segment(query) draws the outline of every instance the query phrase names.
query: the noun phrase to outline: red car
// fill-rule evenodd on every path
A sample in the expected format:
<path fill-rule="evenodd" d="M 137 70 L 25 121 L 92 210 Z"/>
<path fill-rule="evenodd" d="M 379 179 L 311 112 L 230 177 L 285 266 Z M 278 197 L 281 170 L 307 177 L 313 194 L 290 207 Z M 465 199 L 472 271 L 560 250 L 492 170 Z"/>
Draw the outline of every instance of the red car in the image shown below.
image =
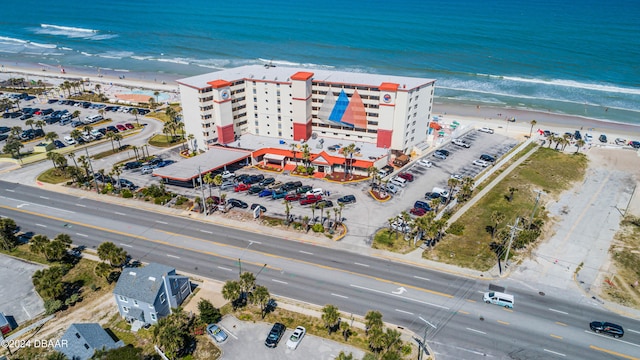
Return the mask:
<path fill-rule="evenodd" d="M 301 195 L 299 194 L 287 194 L 284 199 L 286 200 L 284 201 L 296 201 L 300 199 L 301 197 Z"/>
<path fill-rule="evenodd" d="M 128 129 L 122 124 L 117 124 L 116 127 L 119 131 L 125 131 Z"/>
<path fill-rule="evenodd" d="M 408 173 L 404 172 L 399 174 L 398 173 L 398 177 L 402 178 L 409 182 L 413 182 L 414 181 L 414 177 L 413 174 Z"/>
<path fill-rule="evenodd" d="M 127 129 L 134 129 L 134 125 L 130 123 L 126 123 L 124 124 Z"/>
<path fill-rule="evenodd" d="M 421 216 L 425 215 L 427 212 L 426 210 L 422 208 L 417 208 L 415 207 L 411 209 L 410 212 L 412 215 Z"/>
<path fill-rule="evenodd" d="M 242 183 L 241 183 L 237 185 L 234 190 L 235 192 L 239 192 L 246 191 L 250 189 L 250 185 Z"/>
<path fill-rule="evenodd" d="M 321 195 L 307 195 L 307 196 L 299 200 L 300 205 L 306 205 L 315 203 L 320 200 L 322 199 Z"/>

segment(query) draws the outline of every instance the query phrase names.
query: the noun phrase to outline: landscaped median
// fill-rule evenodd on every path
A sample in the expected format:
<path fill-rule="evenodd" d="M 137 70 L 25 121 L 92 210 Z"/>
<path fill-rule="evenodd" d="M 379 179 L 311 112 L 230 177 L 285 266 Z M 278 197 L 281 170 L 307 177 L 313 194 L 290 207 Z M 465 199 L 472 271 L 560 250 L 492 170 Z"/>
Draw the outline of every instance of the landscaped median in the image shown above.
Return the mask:
<path fill-rule="evenodd" d="M 518 230 L 513 235 L 510 257 L 514 257 L 532 247 L 539 239 L 544 238 L 549 219 L 544 204 L 569 188 L 574 182 L 579 181 L 584 177 L 588 161 L 584 154 L 568 154 L 548 148 L 540 148 L 517 167 L 455 222 L 449 226 L 446 237 L 434 247 L 427 250 L 422 254 L 425 258 L 476 270 L 487 271 L 497 264 L 498 257 L 505 258 L 511 235 L 511 226 L 517 225 Z M 539 201 L 535 200 L 541 190 Z M 520 221 L 515 224 L 516 218 Z"/>

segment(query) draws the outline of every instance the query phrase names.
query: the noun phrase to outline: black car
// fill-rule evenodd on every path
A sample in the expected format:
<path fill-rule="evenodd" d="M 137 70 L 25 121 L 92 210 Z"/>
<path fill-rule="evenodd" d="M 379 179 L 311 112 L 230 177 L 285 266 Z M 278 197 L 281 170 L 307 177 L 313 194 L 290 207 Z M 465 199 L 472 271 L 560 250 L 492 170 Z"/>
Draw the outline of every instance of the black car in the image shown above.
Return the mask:
<path fill-rule="evenodd" d="M 226 200 L 228 201 L 226 202 L 233 207 L 237 207 L 245 209 L 248 208 L 248 204 L 246 202 L 236 199 L 232 199 L 234 198 Z"/>
<path fill-rule="evenodd" d="M 320 200 L 316 202 L 316 205 L 317 207 L 330 208 L 334 206 L 332 201 L 330 200 Z"/>
<path fill-rule="evenodd" d="M 603 143 L 607 143 L 608 142 L 607 137 L 606 135 L 602 134 L 599 137 L 599 141 Z"/>
<path fill-rule="evenodd" d="M 17 118 L 22 116 L 24 114 L 20 111 L 16 111 L 16 112 L 9 113 L 9 118 Z"/>
<path fill-rule="evenodd" d="M 33 117 L 33 116 L 34 115 L 26 113 L 28 114 L 24 114 L 18 119 L 22 120 L 26 120 Z"/>
<path fill-rule="evenodd" d="M 340 204 L 346 204 L 355 203 L 356 201 L 356 199 L 354 195 L 346 195 L 340 198 L 336 201 Z"/>
<path fill-rule="evenodd" d="M 270 178 L 266 178 L 261 181 L 260 181 L 259 185 L 264 186 L 270 185 L 271 184 L 275 182 L 275 179 L 272 177 L 268 177 Z"/>
<path fill-rule="evenodd" d="M 138 187 L 130 181 L 126 179 L 121 179 L 123 178 L 119 179 L 120 187 L 125 188 L 127 188 L 131 190 L 134 190 Z"/>
<path fill-rule="evenodd" d="M 296 181 L 294 182 L 288 182 L 284 184 L 283 184 L 282 188 L 284 191 L 288 191 L 296 189 L 302 186 L 302 184 L 300 181 Z"/>
<path fill-rule="evenodd" d="M 260 174 L 256 175 L 251 175 L 245 183 L 249 184 L 253 184 L 258 183 L 263 180 L 264 180 L 264 175 Z"/>
<path fill-rule="evenodd" d="M 275 323 L 269 333 L 265 341 L 265 344 L 267 347 L 274 348 L 278 345 L 279 342 L 286 330 L 286 328 L 284 324 L 280 323 Z"/>
<path fill-rule="evenodd" d="M 106 129 L 108 131 L 115 132 L 113 133 L 118 133 L 119 131 L 116 127 L 111 125 L 112 126 L 107 126 Z"/>
<path fill-rule="evenodd" d="M 623 328 L 619 325 L 607 322 L 594 321 L 590 323 L 591 330 L 597 333 L 604 333 L 614 337 L 615 338 L 619 338 L 623 336 L 624 332 Z"/>
<path fill-rule="evenodd" d="M 574 139 L 576 140 L 580 140 L 582 139 L 582 135 L 581 135 L 580 131 L 576 130 L 574 134 Z"/>
<path fill-rule="evenodd" d="M 59 101 L 56 99 L 49 99 L 48 102 L 48 104 L 58 103 Z"/>
<path fill-rule="evenodd" d="M 248 193 L 254 195 L 259 194 L 263 189 L 264 191 L 264 187 L 259 185 L 252 185 L 248 191 Z"/>
<path fill-rule="evenodd" d="M 143 166 L 142 162 L 138 161 L 134 161 L 130 162 L 127 162 L 124 166 L 125 169 L 127 170 L 131 170 L 139 168 Z"/>
<path fill-rule="evenodd" d="M 629 145 L 636 149 L 640 148 L 640 141 L 631 141 L 630 140 Z"/>
<path fill-rule="evenodd" d="M 248 179 L 249 181 L 250 175 L 248 174 L 240 174 L 235 177 L 235 181 L 241 183 L 247 183 Z"/>
<path fill-rule="evenodd" d="M 493 163 L 494 162 L 496 161 L 495 157 L 492 156 L 487 154 L 482 154 L 479 158 L 482 160 Z"/>
<path fill-rule="evenodd" d="M 8 128 L 10 127 L 0 126 L 0 134 L 4 134 L 9 132 L 12 129 Z"/>
<path fill-rule="evenodd" d="M 441 149 L 437 150 L 433 153 L 433 155 L 434 157 L 439 158 L 444 160 L 445 159 L 449 156 L 450 153 L 446 150 Z"/>
<path fill-rule="evenodd" d="M 4 141 L 4 140 L 8 139 L 8 135 L 6 134 L 0 134 L 0 141 Z"/>
<path fill-rule="evenodd" d="M 54 140 L 54 145 L 55 143 L 56 148 L 62 148 L 66 147 L 66 146 L 62 141 L 58 140 Z"/>
<path fill-rule="evenodd" d="M 414 208 L 420 208 L 425 210 L 426 211 L 430 211 L 432 210 L 430 206 L 430 205 L 425 202 L 421 201 L 416 201 L 414 204 Z"/>

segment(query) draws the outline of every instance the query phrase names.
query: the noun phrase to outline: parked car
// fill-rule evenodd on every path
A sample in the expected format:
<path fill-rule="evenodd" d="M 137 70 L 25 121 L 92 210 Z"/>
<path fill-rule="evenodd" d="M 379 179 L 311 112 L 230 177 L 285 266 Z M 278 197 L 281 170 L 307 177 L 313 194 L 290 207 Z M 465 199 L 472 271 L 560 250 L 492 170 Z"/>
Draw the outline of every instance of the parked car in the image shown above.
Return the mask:
<path fill-rule="evenodd" d="M 417 161 L 418 165 L 420 165 L 426 167 L 432 167 L 433 163 L 425 159 L 421 159 Z"/>
<path fill-rule="evenodd" d="M 268 188 L 272 189 L 276 189 L 280 188 L 283 184 L 282 182 L 278 181 L 277 181 L 273 183 L 269 185 L 268 184 Z"/>
<path fill-rule="evenodd" d="M 302 196 L 301 194 L 297 193 L 293 194 L 287 194 L 284 199 L 284 200 L 289 201 L 298 201 Z"/>
<path fill-rule="evenodd" d="M 125 163 L 124 168 L 127 170 L 133 170 L 142 167 L 142 162 L 138 161 L 131 161 L 133 162 L 129 162 Z"/>
<path fill-rule="evenodd" d="M 110 125 L 106 127 L 107 131 L 111 131 L 115 133 L 117 133 L 120 131 L 115 127 L 116 126 Z"/>
<path fill-rule="evenodd" d="M 288 182 L 281 186 L 286 191 L 288 191 L 296 189 L 302 186 L 302 184 L 300 181 L 297 181 L 293 182 Z"/>
<path fill-rule="evenodd" d="M 287 193 L 287 191 L 282 190 L 284 189 L 280 189 L 275 191 L 272 193 L 272 199 L 276 200 L 277 199 L 282 199 L 286 197 Z"/>
<path fill-rule="evenodd" d="M 66 147 L 62 141 L 58 140 L 54 140 L 54 143 L 57 149 Z"/>
<path fill-rule="evenodd" d="M 70 136 L 65 136 L 63 139 L 65 143 L 69 144 L 67 145 L 72 145 L 76 143 L 74 139 Z"/>
<path fill-rule="evenodd" d="M 429 204 L 425 202 L 419 200 L 415 202 L 413 207 L 416 208 L 420 208 L 425 210 L 426 211 L 430 211 L 432 210 Z"/>
<path fill-rule="evenodd" d="M 124 126 L 128 129 L 134 129 L 134 125 L 130 123 L 125 123 Z"/>
<path fill-rule="evenodd" d="M 127 189 L 133 190 L 137 189 L 137 186 L 129 180 L 121 178 L 122 179 L 119 179 L 120 186 L 124 188 L 129 188 Z"/>
<path fill-rule="evenodd" d="M 8 127 L 4 126 L 0 126 L 0 134 L 4 134 L 10 132 L 11 129 Z"/>
<path fill-rule="evenodd" d="M 250 189 L 250 185 L 244 183 L 240 183 L 235 187 L 234 192 L 238 192 L 247 191 Z"/>
<path fill-rule="evenodd" d="M 392 184 L 387 184 L 381 189 L 383 190 L 390 193 L 395 194 L 399 191 L 400 191 L 400 187 L 397 186 Z"/>
<path fill-rule="evenodd" d="M 236 175 L 232 172 L 228 171 L 224 170 L 221 175 L 222 177 L 222 179 L 227 179 L 236 177 L 234 176 Z"/>
<path fill-rule="evenodd" d="M 618 145 L 624 145 L 628 142 L 626 141 L 628 140 L 620 138 L 616 138 L 615 140 L 615 144 Z"/>
<path fill-rule="evenodd" d="M 425 199 L 428 200 L 437 199 L 441 199 L 442 203 L 446 202 L 446 198 L 442 197 L 440 193 L 434 192 L 428 192 L 426 193 L 425 194 Z"/>
<path fill-rule="evenodd" d="M 260 197 L 267 197 L 272 196 L 273 192 L 273 190 L 269 189 L 264 189 L 257 195 Z"/>
<path fill-rule="evenodd" d="M 305 193 L 306 196 L 313 195 L 322 195 L 324 193 L 323 189 L 319 188 L 315 188 L 310 190 Z"/>
<path fill-rule="evenodd" d="M 266 178 L 261 181 L 260 181 L 259 185 L 263 186 L 267 186 L 275 182 L 275 179 L 273 177 L 270 177 Z"/>
<path fill-rule="evenodd" d="M 450 177 L 451 179 L 455 179 L 456 180 L 461 181 L 463 180 L 463 176 L 460 174 L 451 174 Z"/>
<path fill-rule="evenodd" d="M 320 200 L 316 202 L 316 205 L 319 207 L 330 208 L 334 206 L 332 201 L 324 199 L 325 200 Z"/>
<path fill-rule="evenodd" d="M 258 194 L 265 188 L 259 185 L 254 185 L 249 188 L 248 193 L 253 195 Z"/>
<path fill-rule="evenodd" d="M 490 165 L 490 163 L 484 160 L 478 159 L 477 159 L 473 161 L 473 165 L 484 167 L 486 167 Z"/>
<path fill-rule="evenodd" d="M 280 323 L 275 323 L 269 333 L 266 339 L 265 340 L 265 345 L 268 347 L 273 348 L 277 347 L 278 344 L 286 330 L 286 328 L 284 324 Z"/>
<path fill-rule="evenodd" d="M 154 169 L 150 166 L 144 166 L 143 168 L 142 166 L 141 173 L 142 175 L 151 174 L 152 174 Z"/>
<path fill-rule="evenodd" d="M 432 156 L 439 159 L 445 160 L 447 157 L 442 151 L 438 150 L 436 150 L 433 154 Z"/>
<path fill-rule="evenodd" d="M 494 133 L 494 130 L 490 128 L 486 127 L 483 127 L 479 129 L 477 130 L 483 132 L 487 133 L 492 134 Z"/>
<path fill-rule="evenodd" d="M 321 195 L 307 195 L 299 200 L 300 205 L 307 205 L 315 203 L 322 199 Z"/>
<path fill-rule="evenodd" d="M 597 333 L 604 333 L 611 336 L 615 338 L 619 338 L 624 335 L 624 331 L 622 326 L 615 324 L 607 322 L 593 321 L 590 325 L 591 330 Z"/>
<path fill-rule="evenodd" d="M 216 342 L 221 343 L 227 340 L 228 336 L 218 325 L 214 324 L 209 324 L 206 329 L 208 334 L 213 338 Z"/>
<path fill-rule="evenodd" d="M 118 124 L 116 125 L 115 125 L 118 130 L 121 131 L 125 131 L 128 129 L 122 124 Z"/>
<path fill-rule="evenodd" d="M 462 140 L 458 139 L 451 140 L 453 141 L 451 142 L 455 145 L 466 148 L 470 148 L 470 144 L 467 143 Z"/>
<path fill-rule="evenodd" d="M 230 181 L 224 181 L 220 186 L 220 190 L 224 191 L 225 190 L 234 189 L 236 185 L 236 184 Z"/>
<path fill-rule="evenodd" d="M 575 140 L 580 140 L 582 139 L 582 135 L 581 135 L 580 131 L 577 130 L 574 132 L 574 136 Z"/>
<path fill-rule="evenodd" d="M 256 175 L 251 175 L 245 182 L 245 183 L 252 184 L 258 183 L 263 180 L 264 180 L 264 175 L 260 174 Z"/>
<path fill-rule="evenodd" d="M 340 198 L 336 201 L 340 204 L 346 204 L 355 203 L 356 201 L 356 199 L 354 195 L 346 195 Z"/>
<path fill-rule="evenodd" d="M 312 190 L 312 187 L 307 185 L 304 185 L 296 189 L 296 193 L 299 194 L 305 194 L 309 191 Z"/>
<path fill-rule="evenodd" d="M 294 350 L 297 349 L 297 348 L 304 337 L 306 333 L 306 329 L 302 326 L 298 326 L 289 338 L 287 342 L 287 347 Z"/>
<path fill-rule="evenodd" d="M 403 172 L 403 173 L 398 174 L 398 177 L 402 178 L 410 182 L 413 182 L 414 180 L 414 175 L 410 173 Z"/>
<path fill-rule="evenodd" d="M 629 145 L 632 147 L 636 149 L 640 148 L 640 141 L 631 141 L 630 140 Z"/>
<path fill-rule="evenodd" d="M 417 216 L 422 216 L 426 214 L 428 212 L 424 209 L 415 207 L 410 210 L 410 214 Z"/>
<path fill-rule="evenodd" d="M 607 143 L 607 136 L 605 134 L 601 134 L 599 137 L 599 141 L 603 143 Z"/>
<path fill-rule="evenodd" d="M 248 204 L 246 202 L 233 198 L 229 199 L 227 199 L 227 203 L 232 207 L 238 207 L 244 209 L 248 208 Z"/>
<path fill-rule="evenodd" d="M 488 161 L 486 162 L 494 163 L 496 160 L 496 158 L 490 155 L 486 154 L 482 154 L 479 158 L 481 160 Z"/>

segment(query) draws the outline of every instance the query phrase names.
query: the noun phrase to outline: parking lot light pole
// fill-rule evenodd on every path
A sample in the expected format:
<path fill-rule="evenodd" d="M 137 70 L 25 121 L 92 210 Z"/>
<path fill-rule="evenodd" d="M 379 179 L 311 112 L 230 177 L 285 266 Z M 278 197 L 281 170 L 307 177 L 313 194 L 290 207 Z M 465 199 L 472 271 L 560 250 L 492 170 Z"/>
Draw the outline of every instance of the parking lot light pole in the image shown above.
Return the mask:
<path fill-rule="evenodd" d="M 253 243 L 253 241 L 249 241 L 249 243 L 245 249 L 244 248 L 238 259 L 239 271 L 239 277 L 242 273 L 241 264 L 241 259 L 245 252 Z"/>
<path fill-rule="evenodd" d="M 204 211 L 204 215 L 207 216 L 207 208 L 205 200 L 204 185 L 201 171 L 199 166 L 198 168 L 199 178 L 201 191 L 202 195 L 202 201 L 201 199 L 203 209 Z"/>
<path fill-rule="evenodd" d="M 429 327 L 429 326 L 437 330 L 437 327 L 431 323 L 420 316 L 418 318 L 427 324 L 428 326 L 425 326 L 424 336 L 421 342 L 418 338 L 414 339 L 418 342 L 420 348 L 419 351 L 418 356 L 418 360 L 422 360 L 423 353 L 427 353 L 428 356 L 430 354 L 429 353 L 426 347 L 426 338 Z"/>
<path fill-rule="evenodd" d="M 99 194 L 99 189 L 96 178 L 95 173 L 92 166 L 92 162 L 91 162 L 87 147 L 85 147 L 86 157 L 87 155 L 87 161 L 89 162 L 89 166 L 91 170 L 92 175 L 96 189 L 96 193 Z"/>

